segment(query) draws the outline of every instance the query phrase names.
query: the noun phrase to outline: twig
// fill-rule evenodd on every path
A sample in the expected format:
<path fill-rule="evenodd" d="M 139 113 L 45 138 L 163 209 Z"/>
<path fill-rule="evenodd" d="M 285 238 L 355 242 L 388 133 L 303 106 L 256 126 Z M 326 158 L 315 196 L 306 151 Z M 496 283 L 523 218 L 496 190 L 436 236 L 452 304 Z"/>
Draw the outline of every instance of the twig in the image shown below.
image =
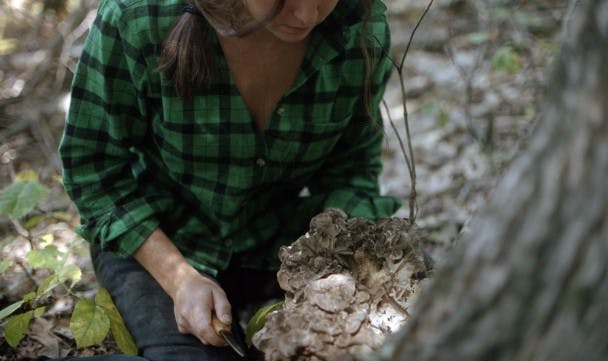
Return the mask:
<path fill-rule="evenodd" d="M 402 139 L 399 135 L 399 132 L 390 114 L 390 110 L 386 101 L 384 100 L 383 99 L 382 103 L 385 108 L 389 122 L 394 132 L 397 136 L 398 141 L 403 155 L 405 160 L 408 171 L 411 175 L 412 169 L 412 167 L 404 144 Z"/>
<path fill-rule="evenodd" d="M 27 76 L 27 82 L 15 99 L 3 99 L 0 105 L 6 105 L 24 100 L 29 98 L 38 86 L 45 78 L 48 74 L 51 68 L 57 64 L 53 59 L 57 59 L 63 49 L 64 41 L 64 36 L 62 32 L 57 32 L 51 39 L 47 41 L 47 46 L 45 50 L 45 60 L 41 62 L 41 66 L 37 67 L 33 73 Z M 81 6 L 61 27 L 69 30 L 66 33 L 80 26 L 89 12 L 89 6 Z"/>
<path fill-rule="evenodd" d="M 15 264 L 19 266 L 24 272 L 24 273 L 29 280 L 34 284 L 36 289 L 39 287 L 39 283 L 34 276 L 31 269 L 25 263 L 21 258 L 17 258 L 16 260 L 15 258 Z"/>
<path fill-rule="evenodd" d="M 405 60 L 413 42 L 414 37 L 423 20 L 429 11 L 434 1 L 430 0 L 414 27 L 410 36 L 403 54 L 399 63 L 391 59 L 392 64 L 397 70 L 402 98 L 404 122 L 406 132 L 407 148 L 407 153 L 401 138 L 394 125 L 391 120 L 391 124 L 399 140 L 404 157 L 408 166 L 408 171 L 410 176 L 411 188 L 408 205 L 409 207 L 409 219 L 410 225 L 415 223 L 417 207 L 416 172 L 415 161 L 413 151 L 407 106 L 407 95 L 405 86 L 404 69 Z"/>
<path fill-rule="evenodd" d="M 66 69 L 72 72 L 75 70 L 71 68 L 69 64 L 70 50 L 75 42 L 87 32 L 93 22 L 96 15 L 96 10 L 89 10 L 87 14 L 77 26 L 73 26 L 76 22 L 65 31 L 68 32 L 64 37 L 64 43 L 59 56 L 59 64 L 64 66 L 58 66 L 56 74 L 56 87 L 58 88 L 62 86 L 66 73 Z M 80 20 L 79 16 L 76 20 Z"/>
<path fill-rule="evenodd" d="M 475 75 L 482 65 L 490 47 L 490 40 L 494 38 L 494 34 L 484 41 L 476 55 L 473 65 L 468 69 L 457 62 L 452 48 L 449 44 L 445 46 L 445 51 L 448 57 L 457 70 L 465 86 L 463 107 L 467 131 L 472 138 L 486 149 L 491 149 L 493 143 L 494 117 L 488 114 L 484 136 L 476 129 L 473 123 L 473 116 L 471 106 L 473 99 L 474 86 L 473 82 Z M 488 6 L 484 1 L 473 1 L 473 6 L 475 10 L 478 23 L 478 30 L 480 33 L 491 34 L 490 25 L 492 20 Z"/>
<path fill-rule="evenodd" d="M 420 18 L 418 20 L 411 34 L 402 57 L 400 64 L 398 68 L 399 72 L 403 72 L 402 71 L 404 65 L 405 59 L 413 42 L 413 39 L 419 27 L 429 11 L 434 1 L 435 0 L 430 0 L 428 4 Z"/>
<path fill-rule="evenodd" d="M 24 238 L 27 239 L 30 244 L 30 245 L 33 249 L 33 245 L 31 233 L 22 226 L 19 221 L 9 216 L 8 218 L 18 234 Z"/>
<path fill-rule="evenodd" d="M 479 52 L 471 69 L 467 70 L 464 66 L 460 65 L 456 60 L 451 46 L 447 45 L 446 44 L 445 51 L 452 64 L 455 66 L 465 86 L 464 97 L 464 112 L 467 131 L 475 141 L 482 143 L 483 142 L 473 124 L 473 118 L 471 109 L 471 105 L 473 96 L 473 78 L 475 73 L 480 67 L 482 58 L 484 58 L 483 54 L 485 54 L 488 45 L 484 45 L 483 50 Z"/>

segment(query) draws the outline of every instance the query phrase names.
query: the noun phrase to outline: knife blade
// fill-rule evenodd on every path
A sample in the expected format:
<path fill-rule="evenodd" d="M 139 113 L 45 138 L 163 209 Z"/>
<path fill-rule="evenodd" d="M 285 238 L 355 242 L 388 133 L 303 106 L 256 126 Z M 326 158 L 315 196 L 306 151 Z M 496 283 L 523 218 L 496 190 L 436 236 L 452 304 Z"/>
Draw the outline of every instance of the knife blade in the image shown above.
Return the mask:
<path fill-rule="evenodd" d="M 212 321 L 213 327 L 217 334 L 224 338 L 224 339 L 233 350 L 240 356 L 244 358 L 246 354 L 246 347 L 242 341 L 233 335 L 230 326 L 223 323 L 214 315 Z"/>

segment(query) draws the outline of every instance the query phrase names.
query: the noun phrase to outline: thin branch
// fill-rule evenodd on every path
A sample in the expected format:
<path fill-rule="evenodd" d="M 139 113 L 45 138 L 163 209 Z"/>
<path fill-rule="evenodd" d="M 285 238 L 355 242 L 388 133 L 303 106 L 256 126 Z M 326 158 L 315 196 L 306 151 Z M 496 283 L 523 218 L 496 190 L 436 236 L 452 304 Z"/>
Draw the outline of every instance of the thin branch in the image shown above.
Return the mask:
<path fill-rule="evenodd" d="M 418 20 L 412 32 L 408 41 L 399 66 L 398 69 L 401 72 L 403 68 L 405 60 L 406 57 L 413 42 L 413 39 L 422 21 L 425 17 L 429 11 L 434 1 L 435 0 L 430 0 L 430 1 L 424 11 L 420 18 Z"/>
<path fill-rule="evenodd" d="M 383 99 L 382 103 L 385 108 L 389 122 L 394 132 L 397 136 L 398 141 L 402 152 L 402 154 L 405 160 L 408 171 L 411 175 L 412 171 L 412 167 L 404 144 L 402 139 L 399 135 L 399 132 L 390 114 L 390 110 L 386 101 L 384 100 Z"/>
<path fill-rule="evenodd" d="M 495 38 L 490 29 L 491 17 L 488 7 L 485 1 L 478 0 L 472 2 L 476 16 L 478 32 L 488 34 L 488 38 L 482 43 L 477 52 L 473 64 L 468 68 L 458 63 L 454 54 L 454 49 L 449 42 L 444 48 L 447 56 L 456 69 L 464 84 L 463 101 L 463 108 L 467 131 L 474 141 L 478 142 L 486 149 L 492 146 L 493 118 L 488 117 L 487 120 L 485 136 L 481 135 L 474 125 L 473 113 L 471 108 L 475 88 L 473 83 L 476 74 L 481 68 L 490 48 L 491 40 Z M 453 30 L 450 26 L 450 39 Z"/>
<path fill-rule="evenodd" d="M 471 107 L 473 95 L 473 77 L 481 65 L 481 61 L 488 45 L 484 45 L 484 50 L 478 53 L 472 68 L 468 70 L 457 62 L 454 55 L 452 47 L 448 44 L 445 48 L 446 54 L 457 70 L 465 86 L 464 87 L 465 91 L 463 92 L 464 102 L 463 106 L 467 131 L 474 140 L 480 143 L 483 143 L 483 141 L 475 128 L 473 124 L 473 117 Z"/>
<path fill-rule="evenodd" d="M 68 69 L 71 73 L 75 70 L 70 67 L 69 61 L 70 59 L 70 51 L 76 41 L 87 33 L 93 22 L 96 15 L 96 10 L 89 10 L 80 23 L 68 24 L 63 27 L 69 27 L 63 31 L 66 32 L 62 49 L 60 53 L 58 61 L 60 65 L 57 67 L 57 71 L 55 76 L 56 88 L 60 88 L 62 85 Z M 80 21 L 80 16 L 76 18 Z"/>
<path fill-rule="evenodd" d="M 8 218 L 18 235 L 28 240 L 33 249 L 33 244 L 32 237 L 31 233 L 26 229 L 21 224 L 18 220 L 10 216 Z"/>
<path fill-rule="evenodd" d="M 408 149 L 409 153 L 409 157 L 411 164 L 410 173 L 411 187 L 411 191 L 409 197 L 409 221 L 412 225 L 415 223 L 416 213 L 416 200 L 417 196 L 416 185 L 416 173 L 415 162 L 411 138 L 411 134 L 409 124 L 409 117 L 407 109 L 407 96 L 404 81 L 404 76 L 401 70 L 398 74 L 400 83 L 402 96 L 404 118 L 404 122 L 406 133 Z"/>
<path fill-rule="evenodd" d="M 391 125 L 396 134 L 400 144 L 401 149 L 407 164 L 411 182 L 409 198 L 408 204 L 409 208 L 409 223 L 414 225 L 418 208 L 416 202 L 417 197 L 416 184 L 416 171 L 411 138 L 411 133 L 409 123 L 409 117 L 407 107 L 407 94 L 405 86 L 404 71 L 404 65 L 406 57 L 411 47 L 415 35 L 423 20 L 429 11 L 434 1 L 430 0 L 411 33 L 407 43 L 406 47 L 399 63 L 391 58 L 391 62 L 396 69 L 399 78 L 405 130 L 406 132 L 407 150 L 394 124 L 390 118 L 390 113 L 385 102 L 384 102 Z"/>
<path fill-rule="evenodd" d="M 15 260 L 15 265 L 19 266 L 23 271 L 27 278 L 35 285 L 35 289 L 39 288 L 39 283 L 34 276 L 34 275 L 32 271 L 23 259 L 19 258 L 18 258 L 16 259 Z"/>

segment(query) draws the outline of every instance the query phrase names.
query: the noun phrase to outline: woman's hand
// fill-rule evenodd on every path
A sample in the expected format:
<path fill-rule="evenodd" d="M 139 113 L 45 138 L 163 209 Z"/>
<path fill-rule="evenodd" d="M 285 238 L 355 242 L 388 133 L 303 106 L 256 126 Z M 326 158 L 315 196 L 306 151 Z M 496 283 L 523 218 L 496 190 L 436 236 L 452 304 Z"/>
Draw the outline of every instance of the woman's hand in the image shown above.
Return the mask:
<path fill-rule="evenodd" d="M 213 280 L 200 274 L 196 270 L 192 269 L 193 272 L 182 278 L 176 286 L 174 293 L 170 295 L 173 299 L 174 303 L 174 311 L 179 331 L 182 333 L 189 333 L 197 337 L 205 345 L 223 346 L 227 345 L 224 339 L 214 331 L 212 320 L 215 314 L 221 322 L 228 325 L 231 323 L 231 308 L 225 293 L 221 287 Z"/>
<path fill-rule="evenodd" d="M 219 320 L 227 325 L 231 325 L 231 307 L 223 290 L 212 278 L 204 276 L 191 266 L 162 230 L 156 229 L 147 239 L 134 254 L 134 258 L 147 270 L 173 300 L 174 304 L 174 312 L 179 332 L 193 334 L 206 345 L 225 346 L 226 343 L 221 336 L 216 333 L 212 325 L 212 318 L 215 314 Z"/>

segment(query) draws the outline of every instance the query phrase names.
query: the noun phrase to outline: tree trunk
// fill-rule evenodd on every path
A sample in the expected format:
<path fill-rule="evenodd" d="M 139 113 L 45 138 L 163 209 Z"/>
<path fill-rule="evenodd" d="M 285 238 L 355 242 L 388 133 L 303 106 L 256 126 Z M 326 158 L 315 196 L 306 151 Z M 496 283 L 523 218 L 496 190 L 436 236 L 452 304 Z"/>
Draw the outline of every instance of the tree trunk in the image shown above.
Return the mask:
<path fill-rule="evenodd" d="M 438 271 L 432 284 L 422 293 L 412 317 L 401 332 L 391 339 L 371 358 L 377 360 L 608 360 L 608 0 L 583 0 L 557 64 L 540 121 L 526 148 L 508 169 L 482 216 L 477 219 L 446 262 Z"/>

